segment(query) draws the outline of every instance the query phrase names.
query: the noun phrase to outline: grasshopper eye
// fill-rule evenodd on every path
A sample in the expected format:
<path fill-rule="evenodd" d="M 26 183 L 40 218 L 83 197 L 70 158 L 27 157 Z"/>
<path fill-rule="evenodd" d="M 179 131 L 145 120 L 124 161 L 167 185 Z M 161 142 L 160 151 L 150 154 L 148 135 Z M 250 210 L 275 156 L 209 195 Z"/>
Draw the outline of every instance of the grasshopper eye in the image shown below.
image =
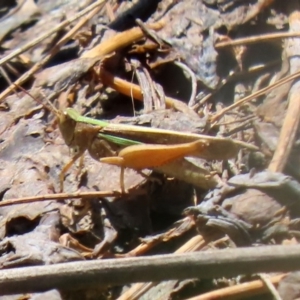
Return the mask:
<path fill-rule="evenodd" d="M 72 154 L 73 155 L 77 155 L 80 151 L 79 146 L 75 146 L 74 148 L 73 146 L 71 150 Z"/>

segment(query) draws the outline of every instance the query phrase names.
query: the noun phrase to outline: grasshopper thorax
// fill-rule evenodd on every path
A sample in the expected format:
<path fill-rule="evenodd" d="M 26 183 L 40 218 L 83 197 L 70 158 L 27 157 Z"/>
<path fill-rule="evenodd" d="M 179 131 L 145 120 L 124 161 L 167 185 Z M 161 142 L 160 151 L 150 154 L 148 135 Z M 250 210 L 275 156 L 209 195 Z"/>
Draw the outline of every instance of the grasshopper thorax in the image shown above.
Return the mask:
<path fill-rule="evenodd" d="M 101 127 L 90 124 L 83 122 L 74 120 L 67 111 L 57 113 L 58 124 L 63 138 L 66 144 L 72 151 L 72 155 L 78 155 L 82 154 L 92 145 L 98 134 Z"/>

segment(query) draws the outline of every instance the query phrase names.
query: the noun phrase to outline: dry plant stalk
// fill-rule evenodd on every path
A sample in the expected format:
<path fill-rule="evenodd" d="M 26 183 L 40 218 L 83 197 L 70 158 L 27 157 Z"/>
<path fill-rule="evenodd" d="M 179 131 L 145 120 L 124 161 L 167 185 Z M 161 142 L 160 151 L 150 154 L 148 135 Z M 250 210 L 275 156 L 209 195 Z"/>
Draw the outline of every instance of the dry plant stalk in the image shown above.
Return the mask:
<path fill-rule="evenodd" d="M 299 125 L 300 119 L 300 81 L 298 80 L 293 83 L 293 84 L 289 92 L 289 103 L 284 121 L 281 130 L 278 143 L 275 152 L 271 161 L 268 168 L 271 171 L 278 172 L 282 172 L 284 169 L 290 153 L 294 144 Z M 300 72 L 299 49 L 299 39 L 288 39 L 285 44 L 285 49 L 287 56 L 290 61 L 290 73 L 296 73 Z M 299 31 L 299 24 L 300 12 L 296 11 L 291 14 L 289 18 L 290 28 L 291 31 Z"/>
<path fill-rule="evenodd" d="M 202 251 L 190 253 L 162 255 L 133 258 L 71 262 L 45 266 L 23 267 L 11 269 L 5 269 L 0 271 L 0 290 L 2 295 L 50 290 L 54 288 L 59 289 L 64 289 L 85 288 L 92 285 L 99 287 L 99 283 L 104 286 L 111 285 L 119 285 L 142 281 L 155 281 L 194 278 L 210 278 L 226 276 L 236 276 L 240 274 L 264 272 L 286 272 L 300 269 L 300 263 L 299 245 L 289 246 L 268 246 Z M 160 272 L 163 267 L 164 272 Z"/>

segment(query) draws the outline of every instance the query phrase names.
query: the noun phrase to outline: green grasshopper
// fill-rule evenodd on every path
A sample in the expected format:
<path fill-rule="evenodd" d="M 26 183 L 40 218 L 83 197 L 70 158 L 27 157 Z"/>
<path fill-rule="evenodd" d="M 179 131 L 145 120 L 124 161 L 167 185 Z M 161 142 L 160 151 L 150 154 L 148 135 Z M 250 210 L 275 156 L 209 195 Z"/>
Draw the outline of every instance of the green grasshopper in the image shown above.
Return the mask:
<path fill-rule="evenodd" d="M 73 120 L 75 126 L 72 132 L 76 135 L 78 131 L 77 126 L 84 126 L 86 130 L 95 130 L 95 135 L 92 142 L 90 139 L 84 148 L 82 146 L 79 157 L 86 149 L 95 160 L 121 167 L 121 188 L 124 192 L 124 168 L 131 168 L 136 170 L 151 169 L 188 182 L 203 188 L 211 188 L 215 186 L 217 182 L 208 171 L 187 161 L 185 157 L 189 156 L 202 158 L 210 160 L 219 160 L 233 158 L 241 147 L 246 147 L 255 150 L 254 146 L 242 142 L 224 138 L 218 138 L 205 135 L 194 134 L 183 132 L 120 124 L 115 124 L 82 116 L 72 108 L 67 108 L 64 113 L 65 118 Z M 67 145 L 72 146 L 67 140 L 64 132 L 68 132 L 70 129 L 69 125 L 65 125 L 61 122 L 60 129 Z M 73 161 L 78 158 L 74 155 Z M 73 143 L 78 145 L 78 142 Z"/>
<path fill-rule="evenodd" d="M 63 168 L 59 176 L 60 182 L 60 188 L 62 192 L 65 175 L 74 163 L 81 157 L 80 167 L 83 162 L 83 155 L 87 150 L 93 159 L 101 162 L 121 167 L 120 183 L 122 192 L 125 192 L 124 181 L 124 168 L 130 168 L 140 171 L 144 169 L 151 169 L 185 181 L 206 189 L 214 187 L 217 183 L 216 179 L 206 170 L 193 164 L 185 159 L 185 157 L 197 157 L 211 160 L 214 159 L 219 160 L 233 158 L 241 147 L 246 147 L 255 150 L 254 146 L 242 142 L 224 138 L 219 138 L 203 135 L 144 127 L 119 124 L 115 124 L 82 116 L 77 111 L 72 108 L 68 108 L 63 111 L 58 111 L 49 101 L 50 110 L 55 114 L 62 136 L 66 144 L 73 152 L 73 157 Z M 26 91 L 24 91 L 30 96 L 33 97 Z"/>
<path fill-rule="evenodd" d="M 114 165 L 121 167 L 120 185 L 123 192 L 125 191 L 124 182 L 124 168 L 131 168 L 138 171 L 146 168 L 155 169 L 159 171 L 160 167 L 168 164 L 186 156 L 198 156 L 203 149 L 208 146 L 208 143 L 198 138 L 191 142 L 172 144 L 174 145 L 144 143 L 136 140 L 121 137 L 116 134 L 109 134 L 104 131 L 110 128 L 110 123 L 82 116 L 72 108 L 68 108 L 63 112 L 56 113 L 60 130 L 66 143 L 73 151 L 74 155 L 70 162 L 63 168 L 60 177 L 61 188 L 62 188 L 65 174 L 78 158 L 82 156 L 87 149 L 92 158 L 98 161 Z M 141 133 L 145 134 L 145 130 L 151 128 L 135 126 L 122 125 L 118 125 L 117 128 L 128 130 L 132 127 L 135 129 L 141 129 Z M 176 134 L 172 131 L 157 130 L 159 132 L 171 133 Z M 211 186 L 215 185 L 209 179 L 205 180 Z M 205 172 L 205 176 L 209 176 L 209 172 Z M 166 172 L 170 174 L 173 176 L 173 172 Z"/>

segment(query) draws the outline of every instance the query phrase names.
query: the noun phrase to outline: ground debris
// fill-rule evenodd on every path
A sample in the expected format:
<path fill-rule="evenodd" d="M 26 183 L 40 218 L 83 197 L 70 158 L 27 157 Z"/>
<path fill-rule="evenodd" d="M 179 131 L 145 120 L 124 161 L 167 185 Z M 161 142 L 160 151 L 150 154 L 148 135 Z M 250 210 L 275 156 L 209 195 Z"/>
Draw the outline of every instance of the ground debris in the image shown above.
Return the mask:
<path fill-rule="evenodd" d="M 300 8 L 298 1 L 292 0 L 287 3 L 277 0 L 194 0 L 79 1 L 68 0 L 42 1 L 25 0 L 21 1 L 2 1 L 0 12 L 0 267 L 0 295 L 2 290 L 1 274 L 7 270 L 39 265 L 44 267 L 77 260 L 83 263 L 111 260 L 112 266 L 132 257 L 145 256 L 146 260 L 159 254 L 183 254 L 188 252 L 230 249 L 244 253 L 243 247 L 262 249 L 264 245 L 297 245 L 300 239 L 299 204 L 300 191 L 299 154 L 299 30 Z M 182 276 L 163 281 L 157 280 L 155 274 L 146 282 L 121 285 L 119 276 L 113 275 L 108 285 L 91 286 L 84 283 L 78 287 L 58 289 L 55 284 L 48 292 L 36 285 L 24 290 L 15 290 L 16 295 L 4 299 L 166 299 L 215 299 L 221 295 L 253 299 L 260 294 L 263 299 L 296 299 L 299 295 L 298 273 L 282 274 L 239 274 L 232 269 L 232 277 L 199 278 Z M 147 166 L 151 169 L 130 169 L 125 166 Z"/>

